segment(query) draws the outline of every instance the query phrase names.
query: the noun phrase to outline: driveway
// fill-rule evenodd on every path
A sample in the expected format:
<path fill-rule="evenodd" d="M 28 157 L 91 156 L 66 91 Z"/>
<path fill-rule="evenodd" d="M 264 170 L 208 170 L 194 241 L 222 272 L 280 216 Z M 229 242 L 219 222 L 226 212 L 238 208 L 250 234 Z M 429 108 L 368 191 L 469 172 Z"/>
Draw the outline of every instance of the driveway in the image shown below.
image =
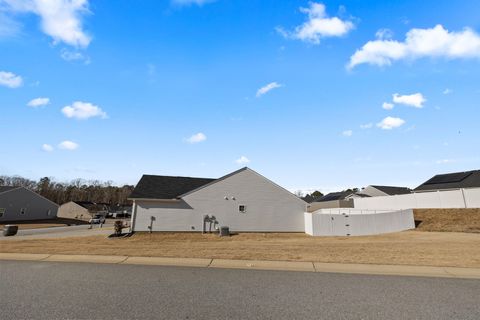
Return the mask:
<path fill-rule="evenodd" d="M 90 229 L 90 225 L 80 225 L 78 226 L 73 226 L 59 227 L 49 228 L 27 229 L 18 231 L 17 235 L 8 237 L 0 236 L 0 241 L 24 240 L 35 239 L 63 238 L 70 237 L 77 237 L 97 235 L 107 235 L 113 233 L 113 228 L 110 226 L 103 226 L 101 229 L 99 225 L 94 225 L 92 229 Z"/>

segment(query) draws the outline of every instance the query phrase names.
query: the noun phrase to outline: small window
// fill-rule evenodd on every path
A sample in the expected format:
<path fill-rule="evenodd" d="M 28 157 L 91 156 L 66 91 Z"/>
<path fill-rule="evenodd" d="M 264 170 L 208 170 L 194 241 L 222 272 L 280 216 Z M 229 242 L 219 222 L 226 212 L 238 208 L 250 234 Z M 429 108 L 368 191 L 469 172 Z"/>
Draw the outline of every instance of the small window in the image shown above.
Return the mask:
<path fill-rule="evenodd" d="M 50 216 L 51 214 L 51 209 L 48 209 L 47 212 L 47 216 Z"/>
<path fill-rule="evenodd" d="M 6 211 L 6 209 L 4 208 L 0 208 L 0 217 L 1 219 Z"/>
<path fill-rule="evenodd" d="M 24 215 L 26 213 L 27 209 L 28 208 L 21 208 L 20 213 L 22 215 Z"/>
<path fill-rule="evenodd" d="M 246 206 L 244 205 L 239 205 L 238 209 L 240 213 L 245 213 L 246 211 Z"/>

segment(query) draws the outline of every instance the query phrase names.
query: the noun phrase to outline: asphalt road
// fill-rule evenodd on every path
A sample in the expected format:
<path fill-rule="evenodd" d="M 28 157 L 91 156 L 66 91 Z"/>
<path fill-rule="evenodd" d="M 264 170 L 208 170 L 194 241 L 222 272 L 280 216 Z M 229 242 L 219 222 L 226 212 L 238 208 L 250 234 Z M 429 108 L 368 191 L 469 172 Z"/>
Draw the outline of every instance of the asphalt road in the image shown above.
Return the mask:
<path fill-rule="evenodd" d="M 105 225 L 101 229 L 99 225 L 94 225 L 92 229 L 89 229 L 90 225 L 81 225 L 77 226 L 53 227 L 48 228 L 26 229 L 18 231 L 17 235 L 5 237 L 0 234 L 0 241 L 4 241 L 38 239 L 60 238 L 69 237 L 91 236 L 94 235 L 105 235 L 112 234 L 113 230 L 111 225 Z"/>
<path fill-rule="evenodd" d="M 476 319 L 480 319 L 480 280 L 360 275 L 271 271 L 146 266 L 7 261 L 0 261 L 0 319 L 7 319 Z"/>

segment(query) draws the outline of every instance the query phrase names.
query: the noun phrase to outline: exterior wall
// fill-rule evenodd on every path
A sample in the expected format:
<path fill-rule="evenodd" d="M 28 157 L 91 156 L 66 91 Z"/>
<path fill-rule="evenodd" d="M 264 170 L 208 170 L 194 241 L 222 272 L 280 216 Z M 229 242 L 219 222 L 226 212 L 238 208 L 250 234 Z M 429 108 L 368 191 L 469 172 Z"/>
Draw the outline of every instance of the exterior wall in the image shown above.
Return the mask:
<path fill-rule="evenodd" d="M 63 204 L 59 207 L 57 216 L 63 218 L 76 219 L 85 220 L 89 220 L 92 216 L 87 209 L 79 205 L 72 201 Z"/>
<path fill-rule="evenodd" d="M 428 192 L 424 192 L 402 195 L 368 198 L 362 198 L 354 199 L 354 208 L 363 209 L 391 209 L 395 210 L 421 208 L 480 208 L 480 188 L 472 188 L 470 189 L 463 189 Z"/>
<path fill-rule="evenodd" d="M 306 203 L 294 195 L 249 169 L 245 170 L 186 195 L 178 202 L 135 200 L 134 207 L 135 216 L 132 216 L 133 231 L 149 231 L 148 226 L 152 226 L 152 231 L 202 231 L 204 215 L 214 215 L 219 223 L 218 226 L 229 226 L 231 231 L 262 232 L 304 232 L 304 214 L 306 207 Z M 246 205 L 246 213 L 239 212 L 238 205 Z"/>
<path fill-rule="evenodd" d="M 34 220 L 53 219 L 57 216 L 58 205 L 39 195 L 32 191 L 23 188 L 19 188 L 0 194 L 0 208 L 4 208 L 5 212 L 0 219 L 1 222 L 24 220 Z M 25 214 L 21 214 L 21 208 L 25 208 Z"/>
<path fill-rule="evenodd" d="M 353 208 L 354 204 L 353 199 L 349 199 L 347 200 L 335 200 L 329 201 L 315 202 L 309 203 L 307 211 L 309 212 L 313 212 L 320 209 L 327 208 Z"/>
<path fill-rule="evenodd" d="M 305 213 L 305 225 L 306 233 L 315 236 L 353 236 L 370 235 L 402 231 L 415 228 L 413 212 L 412 209 L 396 211 L 384 211 L 345 209 L 341 208 L 336 210 L 332 209 L 322 209 L 312 213 Z"/>

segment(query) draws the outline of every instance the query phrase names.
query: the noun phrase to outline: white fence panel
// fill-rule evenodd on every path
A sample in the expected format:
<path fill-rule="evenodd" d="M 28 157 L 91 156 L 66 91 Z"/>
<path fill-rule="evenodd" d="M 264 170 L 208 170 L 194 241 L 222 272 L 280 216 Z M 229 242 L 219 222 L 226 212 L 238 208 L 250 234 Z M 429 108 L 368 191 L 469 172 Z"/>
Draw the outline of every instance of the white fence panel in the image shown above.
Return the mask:
<path fill-rule="evenodd" d="M 414 221 L 413 210 L 386 211 L 364 210 L 352 210 L 339 208 L 335 210 L 321 209 L 313 213 L 305 213 L 305 229 L 306 233 L 315 236 L 350 236 L 371 235 L 385 233 L 396 232 L 415 228 Z"/>
<path fill-rule="evenodd" d="M 423 192 L 401 195 L 388 196 L 365 198 L 358 198 L 354 199 L 354 209 L 361 209 L 372 210 L 381 209 L 398 210 L 420 208 L 480 208 L 480 188 L 471 188 L 469 189 L 463 189 L 443 191 Z"/>

